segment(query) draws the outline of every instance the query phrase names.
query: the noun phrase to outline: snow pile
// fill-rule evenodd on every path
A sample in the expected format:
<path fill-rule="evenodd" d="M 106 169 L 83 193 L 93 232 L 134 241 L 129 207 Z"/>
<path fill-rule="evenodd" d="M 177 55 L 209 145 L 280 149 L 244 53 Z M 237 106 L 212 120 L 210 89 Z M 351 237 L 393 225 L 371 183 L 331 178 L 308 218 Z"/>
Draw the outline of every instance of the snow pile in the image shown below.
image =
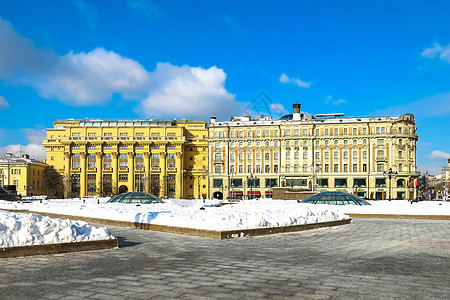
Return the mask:
<path fill-rule="evenodd" d="M 303 224 L 341 220 L 350 218 L 335 206 L 321 205 L 301 205 L 294 201 L 254 200 L 248 201 L 242 201 L 236 204 L 219 206 L 220 202 L 216 200 L 191 200 L 173 199 L 167 200 L 167 203 L 142 205 L 114 203 L 83 202 L 79 200 L 54 200 L 24 204 L 20 203 L 5 203 L 0 201 L 0 207 L 12 209 L 27 209 L 31 211 L 53 213 L 64 215 L 143 223 L 182 227 L 223 231 L 225 230 L 246 229 L 266 227 L 289 226 Z"/>
<path fill-rule="evenodd" d="M 59 219 L 55 219 L 34 214 L 13 213 L 0 210 L 0 247 L 30 246 L 33 245 L 61 243 L 79 242 L 83 241 L 102 240 L 114 239 L 109 230 L 103 227 L 99 228 L 94 227 L 85 222 Z"/>
<path fill-rule="evenodd" d="M 369 201 L 371 205 L 367 206 L 347 205 L 338 207 L 340 211 L 345 213 L 364 214 L 379 214 L 402 215 L 450 215 L 450 202 L 436 201 L 423 201 L 411 204 L 410 202 L 403 200 L 395 200 L 391 201 L 383 200 L 377 201 Z"/>

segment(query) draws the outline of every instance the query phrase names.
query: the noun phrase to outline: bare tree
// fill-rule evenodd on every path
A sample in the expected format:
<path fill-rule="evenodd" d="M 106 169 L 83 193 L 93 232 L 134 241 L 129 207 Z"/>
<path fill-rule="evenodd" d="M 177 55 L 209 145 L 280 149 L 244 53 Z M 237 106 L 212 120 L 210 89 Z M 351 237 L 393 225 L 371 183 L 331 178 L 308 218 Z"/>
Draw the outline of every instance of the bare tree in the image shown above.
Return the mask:
<path fill-rule="evenodd" d="M 47 166 L 45 169 L 44 174 L 44 181 L 47 197 L 49 199 L 54 199 L 63 198 L 64 196 L 64 185 L 62 176 L 51 166 Z"/>

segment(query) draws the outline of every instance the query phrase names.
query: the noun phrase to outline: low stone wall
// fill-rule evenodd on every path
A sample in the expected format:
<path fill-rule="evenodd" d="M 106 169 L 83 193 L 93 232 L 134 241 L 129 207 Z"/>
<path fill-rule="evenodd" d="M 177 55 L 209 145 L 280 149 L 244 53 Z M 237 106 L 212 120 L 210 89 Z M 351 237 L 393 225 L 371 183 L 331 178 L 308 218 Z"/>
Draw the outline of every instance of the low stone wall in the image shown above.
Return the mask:
<path fill-rule="evenodd" d="M 120 221 L 104 219 L 84 217 L 50 213 L 27 211 L 30 213 L 34 213 L 55 218 L 69 218 L 73 220 L 80 220 L 92 223 L 107 225 L 119 226 L 146 230 L 195 236 L 214 239 L 226 239 L 249 236 L 256 236 L 272 234 L 284 233 L 302 231 L 326 227 L 330 227 L 348 224 L 351 223 L 352 219 L 306 224 L 281 227 L 269 227 L 249 229 L 239 229 L 223 231 L 190 228 L 143 223 Z M 9 210 L 7 211 L 18 212 L 13 210 Z"/>
<path fill-rule="evenodd" d="M 0 258 L 8 258 L 24 256 L 43 255 L 72 252 L 86 251 L 107 249 L 114 248 L 118 247 L 118 239 L 111 239 L 109 240 L 101 240 L 67 243 L 47 244 L 27 246 L 23 246 L 0 248 Z"/>
<path fill-rule="evenodd" d="M 319 192 L 307 191 L 289 191 L 289 187 L 276 187 L 272 188 L 272 198 L 274 199 L 289 200 L 303 200 L 309 197 L 318 193 Z"/>

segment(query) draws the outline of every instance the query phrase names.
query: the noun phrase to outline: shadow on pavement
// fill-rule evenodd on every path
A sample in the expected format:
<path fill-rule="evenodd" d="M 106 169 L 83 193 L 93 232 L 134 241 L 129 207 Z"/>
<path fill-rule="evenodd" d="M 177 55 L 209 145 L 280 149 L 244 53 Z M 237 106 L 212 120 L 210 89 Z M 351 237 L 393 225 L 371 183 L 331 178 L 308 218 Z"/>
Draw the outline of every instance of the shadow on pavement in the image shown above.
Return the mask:
<path fill-rule="evenodd" d="M 142 243 L 137 242 L 133 242 L 127 241 L 127 239 L 126 237 L 116 236 L 116 237 L 118 241 L 119 248 L 130 247 L 135 246 L 140 244 Z"/>

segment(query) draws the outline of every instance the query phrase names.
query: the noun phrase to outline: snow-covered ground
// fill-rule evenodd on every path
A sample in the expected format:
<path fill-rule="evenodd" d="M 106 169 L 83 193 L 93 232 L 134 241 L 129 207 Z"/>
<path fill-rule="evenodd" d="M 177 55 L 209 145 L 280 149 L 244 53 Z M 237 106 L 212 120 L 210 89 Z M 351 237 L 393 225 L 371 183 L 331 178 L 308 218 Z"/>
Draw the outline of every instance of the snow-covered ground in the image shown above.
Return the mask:
<path fill-rule="evenodd" d="M 353 213 L 356 214 L 384 214 L 407 215 L 450 215 L 450 202 L 436 201 L 424 201 L 411 203 L 404 200 L 396 200 L 390 201 L 385 200 L 381 201 L 369 201 L 371 205 L 369 206 L 348 205 L 339 207 L 340 211 L 349 214 Z"/>
<path fill-rule="evenodd" d="M 35 212 L 44 212 L 75 216 L 143 223 L 211 230 L 228 230 L 286 226 L 341 220 L 350 218 L 335 206 L 319 205 L 301 205 L 294 201 L 253 200 L 240 202 L 236 204 L 219 206 L 220 202 L 216 200 L 197 201 L 189 200 L 171 199 L 162 204 L 146 204 L 138 206 L 134 204 L 105 203 L 106 199 L 101 199 L 99 205 L 97 199 L 87 199 L 84 204 L 82 200 L 68 199 L 70 200 L 52 200 L 36 201 L 29 203 L 24 203 L 0 201 L 0 208 L 21 210 L 25 209 Z"/>
<path fill-rule="evenodd" d="M 14 213 L 0 210 L 0 248 L 5 247 L 28 246 L 44 244 L 65 243 L 98 240 L 103 240 L 114 239 L 109 230 L 103 227 L 99 228 L 94 227 L 87 223 L 82 221 L 74 221 L 67 219 L 59 219 L 51 218 L 30 213 Z"/>

